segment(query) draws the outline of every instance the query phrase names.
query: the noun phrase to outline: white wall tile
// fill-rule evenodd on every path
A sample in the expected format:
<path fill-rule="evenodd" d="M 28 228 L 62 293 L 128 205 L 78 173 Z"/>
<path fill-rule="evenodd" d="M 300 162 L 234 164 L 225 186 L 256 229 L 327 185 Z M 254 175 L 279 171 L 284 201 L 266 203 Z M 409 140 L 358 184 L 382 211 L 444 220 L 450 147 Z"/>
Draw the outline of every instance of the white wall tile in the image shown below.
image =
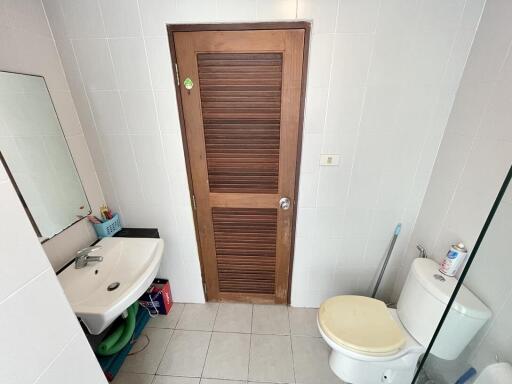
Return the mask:
<path fill-rule="evenodd" d="M 35 0 L 5 0 L 3 5 L 5 14 L 10 20 L 10 24 L 25 29 L 30 34 L 43 36 L 51 39 L 51 33 L 41 1 Z"/>
<path fill-rule="evenodd" d="M 418 27 L 420 32 L 433 31 L 445 33 L 449 33 L 457 29 L 466 4 L 466 0 L 431 0 L 422 3 L 421 14 Z"/>
<path fill-rule="evenodd" d="M 317 197 L 317 207 L 344 207 L 345 200 L 348 194 L 349 180 L 348 174 L 342 166 L 332 166 L 320 168 Z"/>
<path fill-rule="evenodd" d="M 358 130 L 362 112 L 365 88 L 359 87 L 340 86 L 331 88 L 329 96 L 325 126 L 325 133 L 340 132 L 354 132 Z"/>
<path fill-rule="evenodd" d="M 301 172 L 310 173 L 318 173 L 319 169 L 321 145 L 322 145 L 322 136 L 319 134 L 310 134 L 306 133 L 303 137 L 302 151 L 301 160 Z"/>
<path fill-rule="evenodd" d="M 89 90 L 111 90 L 116 89 L 116 84 L 112 62 L 108 47 L 107 40 L 103 39 L 82 39 L 78 40 L 73 40 L 73 47 L 75 51 L 78 63 L 85 87 Z"/>
<path fill-rule="evenodd" d="M 454 103 L 447 130 L 451 132 L 455 132 L 467 135 L 472 136 L 476 133 L 481 123 L 491 96 L 491 93 L 494 88 L 494 84 L 488 83 L 482 83 L 462 82 L 458 93 Z"/>
<path fill-rule="evenodd" d="M 509 123 L 512 121 L 512 111 L 510 107 L 512 98 L 512 94 L 509 88 L 512 83 L 501 83 L 495 86 L 493 97 L 489 101 L 486 111 L 481 122 L 481 134 L 483 137 L 501 141 L 502 140 L 512 142 L 512 131 Z"/>
<path fill-rule="evenodd" d="M 328 93 L 328 89 L 324 87 L 314 87 L 312 86 L 308 88 L 306 103 L 305 107 L 304 130 L 307 133 L 321 133 L 324 127 L 325 121 Z"/>
<path fill-rule="evenodd" d="M 178 19 L 176 5 L 176 0 L 140 0 L 139 2 L 140 12 L 144 35 L 149 36 L 167 36 L 166 23 L 175 23 Z"/>
<path fill-rule="evenodd" d="M 296 0 L 257 0 L 257 4 L 258 8 L 257 13 L 257 17 L 260 21 L 271 20 L 283 20 L 294 19 L 297 13 Z"/>
<path fill-rule="evenodd" d="M 99 132 L 105 134 L 120 134 L 128 132 L 122 106 L 120 93 L 115 90 L 111 91 L 90 91 L 88 94 L 92 110 L 94 114 L 94 121 Z"/>
<path fill-rule="evenodd" d="M 177 102 L 176 97 L 174 91 L 170 90 L 164 90 L 162 91 L 156 91 L 154 92 L 158 117 L 160 128 L 162 133 L 176 133 L 180 130 L 179 121 Z"/>
<path fill-rule="evenodd" d="M 216 5 L 216 1 L 192 0 L 176 0 L 177 6 L 177 16 L 180 22 L 190 23 L 216 21 L 217 10 Z"/>
<path fill-rule="evenodd" d="M 71 377 L 73 377 L 73 383 L 80 384 L 101 383 L 105 382 L 104 374 L 96 362 L 96 357 L 89 346 L 88 342 L 83 333 L 79 332 L 71 342 L 66 347 L 51 365 L 39 378 L 37 384 L 53 384 L 67 381 Z M 77 375 L 78 371 L 82 374 Z"/>
<path fill-rule="evenodd" d="M 500 73 L 501 68 L 506 58 L 512 37 L 512 32 L 509 21 L 512 16 L 512 3 L 499 1 L 487 1 L 481 20 L 492 20 L 492 23 L 488 22 L 481 22 L 473 46 L 465 71 L 465 76 L 469 81 L 480 82 L 486 82 L 496 80 Z"/>
<path fill-rule="evenodd" d="M 317 196 L 318 186 L 318 173 L 311 173 L 301 172 L 300 176 L 299 187 L 299 192 L 298 201 L 299 207 L 308 208 L 312 208 L 316 207 Z M 299 212 L 303 211 L 301 209 Z"/>
<path fill-rule="evenodd" d="M 418 23 L 420 14 L 420 7 L 423 2 L 419 0 L 382 0 L 377 27 L 377 31 L 382 34 L 392 34 L 399 36 L 413 31 Z"/>
<path fill-rule="evenodd" d="M 334 45 L 334 51 L 332 77 L 332 86 L 338 90 L 342 89 L 346 86 L 362 86 L 366 84 L 371 56 L 373 51 L 374 39 L 374 35 L 368 34 L 354 34 L 344 33 L 342 34 L 336 34 Z"/>
<path fill-rule="evenodd" d="M 164 202 L 170 198 L 169 184 L 164 164 L 164 157 L 161 145 L 160 135 L 141 135 L 131 136 L 135 157 L 140 174 L 140 181 L 145 198 L 146 203 Z"/>
<path fill-rule="evenodd" d="M 308 71 L 308 86 L 323 87 L 327 87 L 329 83 L 330 78 L 331 58 L 332 60 L 333 48 L 334 34 L 316 34 L 311 37 L 311 42 Z"/>
<path fill-rule="evenodd" d="M 147 52 L 153 87 L 153 89 L 170 90 L 174 85 L 174 80 L 172 76 L 173 65 L 171 61 L 168 38 L 146 38 L 145 41 Z"/>
<path fill-rule="evenodd" d="M 476 29 L 480 20 L 484 7 L 486 0 L 467 0 L 465 5 L 464 12 L 461 24 L 461 30 L 472 30 Z"/>
<path fill-rule="evenodd" d="M 10 225 L 5 225 L 2 232 L 5 239 L 2 243 L 2 254 L 5 255 L 4 266 L 1 270 L 0 275 L 0 303 L 7 297 L 26 283 L 49 267 L 48 261 L 44 258 L 40 257 L 41 247 L 32 226 L 24 212 L 21 204 L 10 182 L 6 177 L 3 166 L 1 166 L 4 178 L 0 185 L 0 196 L 2 196 L 0 203 L 0 209 L 6 216 L 10 218 Z M 18 235 L 18 231 L 35 235 L 27 239 Z M 23 275 L 19 274 L 23 269 Z M 21 215 L 17 212 L 23 212 Z"/>
<path fill-rule="evenodd" d="M 109 37 L 136 37 L 141 35 L 141 24 L 139 16 L 139 10 L 137 0 L 99 0 L 106 31 L 106 35 Z"/>
<path fill-rule="evenodd" d="M 122 90 L 147 90 L 151 89 L 149 71 L 143 38 L 117 38 L 108 40 L 119 88 Z"/>
<path fill-rule="evenodd" d="M 512 10 L 510 3 L 502 1 L 487 1 L 453 106 L 424 200 L 397 278 L 394 290 L 395 298 L 401 289 L 411 261 L 416 255 L 415 244 L 420 243 L 426 247 L 431 258 L 438 261 L 442 258 L 451 244 L 462 240 L 471 251 L 512 161 L 512 138 L 504 127 L 510 124 L 512 117 L 507 109 L 512 92 L 511 83 L 502 81 L 505 70 L 504 64 L 512 41 L 512 29 L 508 23 Z M 510 209 L 508 215 L 500 216 L 508 206 L 506 202 L 500 206 L 465 280 L 465 285 L 488 305 L 495 317 L 469 347 L 462 358 L 462 362 L 474 366 L 479 370 L 492 362 L 496 353 L 500 356 L 508 354 L 507 343 L 503 337 L 507 329 L 501 321 L 502 307 L 510 307 L 510 296 L 512 287 L 504 274 L 508 261 L 500 260 L 504 253 L 494 249 L 509 232 Z M 477 0 L 467 1 L 461 22 L 461 27 L 447 72 L 448 87 L 458 83 L 458 70 L 452 68 L 463 68 L 472 36 L 472 31 L 478 23 L 484 2 Z M 446 104 L 450 97 L 448 92 L 441 96 L 436 120 L 441 121 L 447 114 Z M 432 30 L 435 26 L 438 9 L 430 9 Z M 443 29 L 451 29 L 447 15 L 442 15 Z M 455 1 L 441 5 L 454 9 L 461 6 Z M 503 319 L 510 319 L 505 313 Z"/>
<path fill-rule="evenodd" d="M 373 54 L 368 76 L 368 81 L 370 85 L 381 85 L 402 84 L 405 79 L 403 75 L 407 72 L 411 47 L 411 43 L 409 35 L 399 34 L 391 34 L 383 32 L 376 35 Z"/>
<path fill-rule="evenodd" d="M 104 199 L 97 175 L 95 170 L 93 161 L 85 138 L 83 134 L 78 134 L 66 138 L 75 165 L 80 176 L 80 180 L 85 190 L 88 191 L 87 198 L 93 212 L 96 212 L 100 205 L 104 205 Z"/>
<path fill-rule="evenodd" d="M 129 133 L 133 134 L 142 133 L 154 133 L 158 132 L 158 126 L 153 92 L 149 91 L 122 91 L 121 96 L 127 123 Z"/>
<path fill-rule="evenodd" d="M 337 32 L 343 32 L 370 33 L 375 32 L 380 8 L 381 6 L 381 0 L 340 0 L 337 28 Z"/>
<path fill-rule="evenodd" d="M 336 23 L 338 8 L 338 0 L 299 0 L 298 3 L 297 16 L 298 18 L 312 21 L 312 34 L 323 33 L 328 33 L 335 32 L 336 28 Z"/>
<path fill-rule="evenodd" d="M 51 362 L 54 357 L 66 346 L 80 329 L 77 319 L 71 320 L 73 316 L 52 270 L 48 270 L 20 290 L 16 294 L 0 304 L 0 310 L 9 316 L 3 316 L 0 320 L 1 329 L 0 336 L 1 344 L 9 346 L 9 353 L 3 355 L 1 362 L 2 382 L 11 384 L 22 382 L 32 383 Z M 28 311 L 26 303 L 30 303 Z M 44 313 L 48 316 L 39 316 Z M 33 321 L 35 316 L 38 321 Z"/>
<path fill-rule="evenodd" d="M 62 11 L 69 35 L 70 38 L 99 38 L 106 37 L 103 22 L 101 16 L 101 10 L 97 1 L 89 1 L 81 2 L 60 0 Z"/>
<path fill-rule="evenodd" d="M 2 53 L 0 57 L 0 67 L 5 70 L 42 75 L 46 80 L 65 135 L 69 137 L 81 135 L 82 131 L 81 125 L 77 118 L 77 114 L 60 60 L 64 58 L 73 65 L 74 72 L 79 73 L 75 61 L 75 56 L 68 38 L 68 29 L 63 16 L 60 1 L 56 0 L 47 0 L 43 3 L 35 0 L 16 1 L 2 2 L 0 14 L 4 15 L 9 18 L 2 24 L 0 42 Z M 91 242 L 95 237 L 94 232 L 88 223 L 81 221 L 45 243 L 44 249 L 53 267 L 58 268 L 70 258 L 77 249 Z M 81 177 L 88 179 L 90 174 L 95 172 L 91 164 L 80 156 L 76 156 L 75 161 Z M 86 193 L 96 206 L 98 198 L 103 201 L 101 188 L 95 183 L 84 183 Z M 66 42 L 68 49 L 67 54 L 59 57 L 53 36 Z M 45 12 L 52 19 L 53 27 L 50 32 Z M 84 25 L 70 22 L 74 25 L 73 34 Z M 72 4 L 64 4 L 63 8 L 69 13 Z M 80 13 L 81 22 L 84 16 L 87 12 Z M 95 26 L 96 22 L 92 21 L 89 25 Z M 76 80 L 81 83 L 80 77 L 76 76 Z M 93 2 L 90 9 L 95 8 Z M 50 16 L 48 10 L 52 11 Z"/>
<path fill-rule="evenodd" d="M 51 95 L 52 100 L 57 113 L 60 124 L 66 136 L 77 134 L 81 134 L 82 132 L 80 121 L 70 92 L 66 91 L 54 91 Z"/>
<path fill-rule="evenodd" d="M 250 20 L 254 18 L 258 11 L 258 5 L 257 0 L 217 0 L 217 20 L 221 22 L 236 21 L 241 21 Z"/>
<path fill-rule="evenodd" d="M 478 6 L 477 0 L 471 0 L 472 9 L 461 10 L 459 0 L 451 0 L 439 17 L 439 22 L 447 30 L 444 35 L 434 31 L 436 6 L 421 19 L 421 2 L 417 0 L 390 0 L 338 1 L 252 0 L 234 2 L 230 0 L 185 2 L 175 1 L 139 0 L 144 39 L 109 39 L 118 82 L 115 89 L 144 90 L 139 93 L 122 93 L 123 112 L 131 134 L 151 134 L 151 144 L 136 143 L 136 137 L 119 137 L 117 155 L 127 161 L 107 158 L 106 164 L 96 161 L 100 178 L 105 179 L 107 195 L 113 196 L 130 221 L 152 222 L 153 216 L 162 225 L 161 232 L 171 243 L 180 242 L 175 248 L 179 256 L 166 256 L 160 273 L 172 278 L 179 297 L 201 300 L 200 278 L 183 152 L 164 23 L 304 19 L 313 19 L 313 34 L 311 44 L 299 195 L 299 217 L 315 216 L 315 227 L 321 228 L 316 242 L 333 237 L 356 239 L 363 250 L 369 242 L 370 255 L 375 256 L 383 240 L 374 233 L 380 231 L 378 212 L 394 212 L 398 205 L 404 208 L 404 222 L 414 222 L 422 199 L 450 108 L 473 32 Z M 302 287 L 312 278 L 315 284 L 326 275 L 326 282 L 309 290 L 294 287 L 292 292 L 294 304 L 317 306 L 324 297 L 342 292 L 360 292 L 368 286 L 377 266 L 365 265 L 350 269 L 350 264 L 360 257 L 328 258 L 311 273 L 305 273 L 308 257 L 301 257 L 309 247 L 305 241 L 297 240 L 294 276 L 307 276 L 308 281 L 297 280 Z M 138 188 L 145 175 L 144 164 L 159 163 L 146 148 L 163 145 L 164 169 L 170 183 L 170 207 L 174 212 L 177 224 L 166 223 L 156 208 L 153 215 L 137 213 L 137 207 L 145 202 L 148 192 Z M 341 155 L 341 165 L 337 167 L 319 167 L 319 155 L 327 151 Z M 164 179 L 158 164 L 149 178 Z M 445 48 L 459 39 L 457 55 Z M 114 143 L 104 138 L 105 151 L 114 151 Z M 105 17 L 106 31 L 117 25 Z M 412 50 L 417 39 L 425 53 Z M 346 249 L 356 249 L 356 240 L 347 243 Z M 339 215 L 345 225 L 333 225 Z M 468 34 L 458 34 L 462 25 Z M 400 162 L 393 174 L 393 162 Z M 450 22 L 457 19 L 461 21 L 454 26 Z M 420 24 L 424 35 L 417 34 Z M 183 278 L 185 272 L 190 272 L 190 278 Z M 395 268 L 388 277 L 394 279 Z M 438 44 L 440 36 L 447 38 Z M 386 293 L 390 284 L 385 281 Z"/>
<path fill-rule="evenodd" d="M 120 204 L 135 204 L 143 202 L 141 186 L 138 174 L 138 171 L 132 147 L 128 136 L 124 135 L 102 136 L 103 146 L 105 151 L 105 155 L 110 173 L 116 189 Z"/>

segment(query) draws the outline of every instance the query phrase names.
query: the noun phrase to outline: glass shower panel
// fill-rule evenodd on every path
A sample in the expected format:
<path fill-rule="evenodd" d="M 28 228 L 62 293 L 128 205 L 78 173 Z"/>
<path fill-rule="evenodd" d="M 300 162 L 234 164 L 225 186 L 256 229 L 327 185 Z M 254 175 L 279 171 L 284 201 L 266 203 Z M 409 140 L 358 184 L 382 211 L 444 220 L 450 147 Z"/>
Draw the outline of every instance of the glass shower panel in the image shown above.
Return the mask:
<path fill-rule="evenodd" d="M 476 251 L 471 256 L 460 279 L 464 284 L 492 310 L 492 316 L 456 360 L 443 360 L 430 353 L 424 357 L 414 384 L 470 384 L 480 375 L 484 368 L 497 362 L 505 362 L 512 363 L 512 248 L 510 242 L 512 238 L 512 187 L 509 183 L 512 172 L 511 168 L 494 206 L 475 246 Z M 447 337 L 446 332 L 442 332 L 443 322 L 437 332 L 438 336 L 434 340 L 430 347 L 434 350 L 436 343 L 443 343 L 443 337 Z"/>

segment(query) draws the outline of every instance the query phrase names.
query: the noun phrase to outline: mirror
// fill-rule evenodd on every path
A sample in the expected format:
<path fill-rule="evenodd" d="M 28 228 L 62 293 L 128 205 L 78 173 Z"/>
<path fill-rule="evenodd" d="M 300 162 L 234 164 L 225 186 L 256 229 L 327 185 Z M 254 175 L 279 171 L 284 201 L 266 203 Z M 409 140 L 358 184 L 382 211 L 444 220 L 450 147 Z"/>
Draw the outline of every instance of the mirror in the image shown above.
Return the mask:
<path fill-rule="evenodd" d="M 0 72 L 0 157 L 13 183 L 40 240 L 44 241 L 52 237 L 90 213 L 90 207 L 61 127 L 44 78 L 39 76 L 6 72 Z"/>

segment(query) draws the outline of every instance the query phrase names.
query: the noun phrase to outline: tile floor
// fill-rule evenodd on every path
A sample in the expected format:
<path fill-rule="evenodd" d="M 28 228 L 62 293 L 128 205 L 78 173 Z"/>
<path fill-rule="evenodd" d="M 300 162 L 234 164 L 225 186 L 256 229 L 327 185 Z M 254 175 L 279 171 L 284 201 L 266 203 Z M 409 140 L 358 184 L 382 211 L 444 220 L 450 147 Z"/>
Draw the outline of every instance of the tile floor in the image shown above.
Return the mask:
<path fill-rule="evenodd" d="M 329 348 L 320 337 L 316 324 L 316 310 L 275 305 L 258 305 L 225 303 L 189 304 L 175 303 L 169 315 L 151 319 L 144 331 L 151 341 L 145 350 L 127 358 L 114 384 L 248 384 L 258 383 L 337 384 L 343 383 L 331 371 L 328 365 Z M 131 351 L 137 351 L 147 343 L 145 338 L 141 338 Z"/>

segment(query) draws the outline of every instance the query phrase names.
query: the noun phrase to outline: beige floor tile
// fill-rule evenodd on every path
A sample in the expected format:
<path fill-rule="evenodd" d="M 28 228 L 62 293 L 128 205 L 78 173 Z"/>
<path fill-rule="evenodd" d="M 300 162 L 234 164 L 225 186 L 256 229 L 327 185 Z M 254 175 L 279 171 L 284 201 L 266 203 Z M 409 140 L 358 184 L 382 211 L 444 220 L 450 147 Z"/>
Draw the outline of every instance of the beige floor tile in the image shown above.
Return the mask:
<path fill-rule="evenodd" d="M 122 372 L 119 372 L 116 376 L 112 384 L 152 384 L 154 375 L 142 374 Z"/>
<path fill-rule="evenodd" d="M 219 305 L 218 303 L 207 303 L 203 304 L 186 304 L 176 327 L 177 329 L 205 331 L 212 331 Z"/>
<path fill-rule="evenodd" d="M 294 365 L 296 384 L 341 384 L 342 382 L 331 370 L 328 363 L 330 350 L 327 344 L 320 338 L 292 336 L 292 344 Z"/>
<path fill-rule="evenodd" d="M 250 339 L 251 335 L 247 334 L 233 333 L 217 333 L 213 332 L 203 373 L 203 377 L 210 378 L 241 380 L 247 380 L 249 360 Z"/>
<path fill-rule="evenodd" d="M 147 339 L 142 335 L 147 335 L 150 341 L 149 345 L 142 351 L 134 355 L 128 356 L 123 364 L 121 370 L 125 372 L 155 374 L 159 364 L 171 337 L 173 331 L 168 329 L 145 328 L 136 344 L 132 347 L 132 352 L 140 350 L 147 344 Z"/>
<path fill-rule="evenodd" d="M 200 384 L 246 384 L 248 383 L 244 381 L 234 380 L 236 381 L 231 380 L 215 379 L 202 378 Z"/>
<path fill-rule="evenodd" d="M 222 303 L 221 302 L 217 315 L 214 327 L 214 331 L 225 332 L 252 333 L 251 332 L 252 312 L 253 308 L 252 304 Z"/>
<path fill-rule="evenodd" d="M 155 381 L 151 384 L 199 384 L 200 379 L 198 378 L 179 377 L 173 376 L 155 376 Z"/>
<path fill-rule="evenodd" d="M 249 368 L 249 379 L 255 381 L 261 382 L 282 383 L 294 383 L 294 378 L 291 345 L 291 341 L 289 336 L 266 335 L 252 335 Z"/>
<path fill-rule="evenodd" d="M 190 377 L 200 377 L 202 372 L 209 345 L 211 334 L 210 332 L 194 331 L 175 330 L 158 370 L 159 375 L 183 376 Z"/>
<path fill-rule="evenodd" d="M 254 305 L 252 327 L 252 332 L 258 334 L 288 335 L 290 332 L 290 328 L 288 314 L 288 310 L 286 306 L 278 305 Z"/>
<path fill-rule="evenodd" d="M 289 311 L 290 329 L 292 335 L 308 336 L 317 337 L 321 337 L 321 336 L 318 330 L 317 321 L 317 317 L 318 309 L 310 308 L 299 308 L 289 307 Z"/>
<path fill-rule="evenodd" d="M 155 328 L 171 328 L 171 329 L 175 328 L 179 320 L 184 308 L 185 304 L 179 303 L 173 303 L 171 310 L 167 315 L 159 315 L 153 318 L 151 318 L 147 326 Z"/>

